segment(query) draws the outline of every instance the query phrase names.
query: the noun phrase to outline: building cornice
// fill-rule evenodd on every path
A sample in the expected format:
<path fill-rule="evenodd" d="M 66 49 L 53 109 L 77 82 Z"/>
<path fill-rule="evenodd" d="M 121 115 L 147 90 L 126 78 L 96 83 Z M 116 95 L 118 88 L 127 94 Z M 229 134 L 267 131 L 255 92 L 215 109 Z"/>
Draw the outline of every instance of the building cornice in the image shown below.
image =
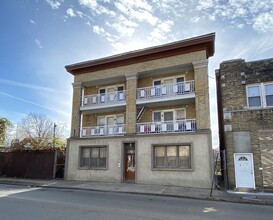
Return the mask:
<path fill-rule="evenodd" d="M 214 53 L 215 41 L 215 33 L 211 33 L 209 34 L 200 36 L 187 39 L 166 44 L 134 51 L 129 52 L 107 57 L 103 58 L 74 64 L 65 66 L 66 70 L 73 75 L 77 75 L 79 74 L 117 67 L 148 61 L 152 60 L 184 54 L 198 51 L 205 50 L 207 58 L 211 57 Z"/>

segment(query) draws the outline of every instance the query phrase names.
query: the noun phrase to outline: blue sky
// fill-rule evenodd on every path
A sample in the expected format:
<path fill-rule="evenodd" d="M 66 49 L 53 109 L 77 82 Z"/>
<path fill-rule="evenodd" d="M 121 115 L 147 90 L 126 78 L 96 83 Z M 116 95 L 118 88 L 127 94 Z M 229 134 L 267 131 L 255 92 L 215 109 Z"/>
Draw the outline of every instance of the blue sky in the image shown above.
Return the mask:
<path fill-rule="evenodd" d="M 68 64 L 99 58 L 123 52 L 166 43 L 213 32 L 216 32 L 216 44 L 214 57 L 210 59 L 209 64 L 211 113 L 213 136 L 213 145 L 217 146 L 217 127 L 214 71 L 219 67 L 220 62 L 225 60 L 242 58 L 248 61 L 269 58 L 273 58 L 273 0 L 190 0 L 186 1 L 178 0 L 59 0 L 5 0 L 0 3 L 1 9 L 0 20 L 1 30 L 0 34 L 1 38 L 0 49 L 1 53 L 0 66 L 0 117 L 5 117 L 16 123 L 31 112 L 44 113 L 57 122 L 66 123 L 70 128 L 70 121 L 73 77 L 65 71 L 64 66 Z"/>

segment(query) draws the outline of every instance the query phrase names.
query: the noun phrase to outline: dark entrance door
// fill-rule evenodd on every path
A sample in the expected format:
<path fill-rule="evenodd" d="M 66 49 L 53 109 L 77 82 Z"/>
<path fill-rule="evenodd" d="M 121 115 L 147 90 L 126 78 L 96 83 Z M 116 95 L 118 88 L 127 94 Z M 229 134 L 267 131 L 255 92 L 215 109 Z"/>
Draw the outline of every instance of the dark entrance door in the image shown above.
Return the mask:
<path fill-rule="evenodd" d="M 128 143 L 124 144 L 124 180 L 130 182 L 134 182 L 135 180 L 135 144 L 133 143 Z"/>

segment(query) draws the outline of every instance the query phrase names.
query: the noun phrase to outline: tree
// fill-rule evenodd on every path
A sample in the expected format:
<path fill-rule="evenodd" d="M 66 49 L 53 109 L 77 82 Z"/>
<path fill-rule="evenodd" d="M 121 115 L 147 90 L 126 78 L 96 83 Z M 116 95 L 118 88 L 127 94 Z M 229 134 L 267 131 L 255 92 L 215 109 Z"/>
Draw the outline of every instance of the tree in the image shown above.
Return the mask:
<path fill-rule="evenodd" d="M 10 121 L 5 118 L 0 118 L 0 145 L 5 145 L 7 132 L 7 129 L 12 126 L 12 123 Z"/>
<path fill-rule="evenodd" d="M 57 147 L 64 147 L 65 145 L 65 140 L 62 134 L 64 130 L 64 125 L 60 124 L 58 124 L 58 126 L 50 119 L 44 114 L 30 113 L 27 117 L 23 118 L 19 124 L 18 125 L 18 130 L 23 140 L 26 140 L 23 142 L 26 146 L 26 141 L 27 139 L 27 144 L 28 146 L 36 149 L 43 148 L 53 147 L 54 144 L 56 148 Z"/>

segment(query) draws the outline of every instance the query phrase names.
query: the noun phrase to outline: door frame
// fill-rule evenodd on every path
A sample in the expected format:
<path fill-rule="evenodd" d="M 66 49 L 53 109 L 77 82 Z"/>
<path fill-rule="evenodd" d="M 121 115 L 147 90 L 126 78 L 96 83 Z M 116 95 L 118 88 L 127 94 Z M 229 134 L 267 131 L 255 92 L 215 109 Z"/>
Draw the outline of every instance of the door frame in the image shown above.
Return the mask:
<path fill-rule="evenodd" d="M 235 180 L 236 188 L 246 188 L 248 187 L 244 187 L 238 186 L 237 171 L 237 160 L 236 156 L 239 155 L 246 155 L 250 156 L 250 160 L 252 172 L 252 178 L 253 188 L 251 187 L 248 188 L 255 189 L 256 189 L 255 177 L 254 168 L 253 157 L 253 153 L 234 153 L 234 164 Z"/>
<path fill-rule="evenodd" d="M 122 158 L 121 175 L 121 181 L 124 182 L 131 182 L 135 183 L 137 179 L 137 155 L 136 157 L 137 153 L 137 146 L 136 141 L 125 141 L 127 142 L 122 142 L 121 158 Z M 135 154 L 134 159 L 135 157 L 135 176 L 134 181 L 127 181 L 125 178 L 125 166 L 126 166 L 125 164 L 126 148 L 128 145 L 129 144 L 133 144 L 134 146 Z"/>

